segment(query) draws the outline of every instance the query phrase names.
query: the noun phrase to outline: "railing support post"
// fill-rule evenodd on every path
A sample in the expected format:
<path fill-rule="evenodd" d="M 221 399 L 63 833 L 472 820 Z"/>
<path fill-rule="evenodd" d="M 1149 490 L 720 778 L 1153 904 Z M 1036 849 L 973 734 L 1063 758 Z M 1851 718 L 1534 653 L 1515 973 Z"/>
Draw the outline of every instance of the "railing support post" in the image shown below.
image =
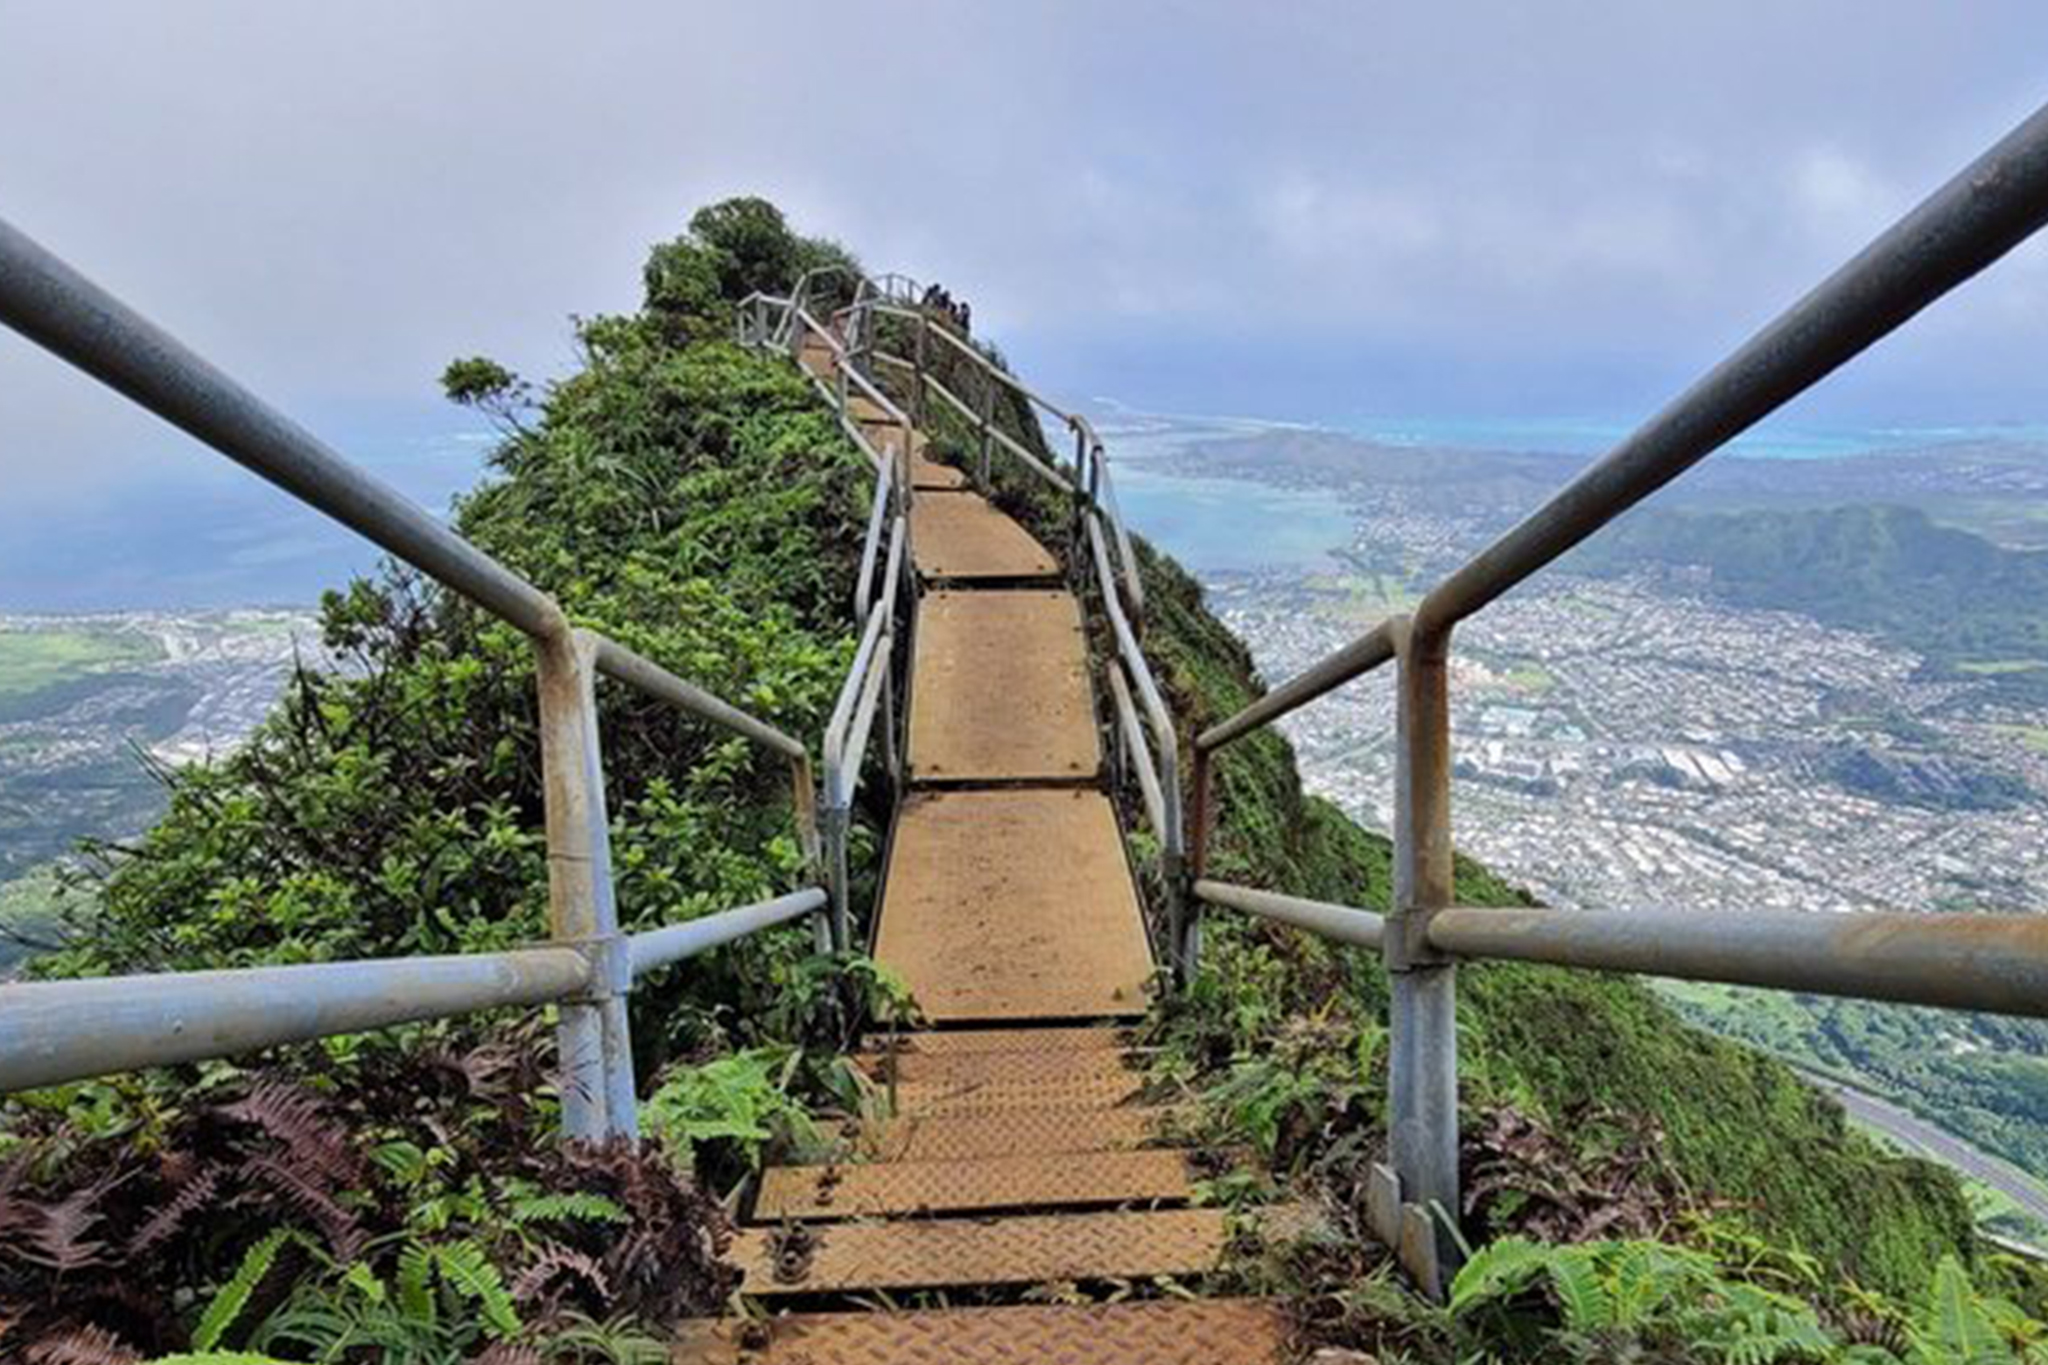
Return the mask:
<path fill-rule="evenodd" d="M 827 774 L 827 803 L 821 823 L 825 852 L 825 872 L 830 898 L 829 940 L 832 951 L 843 953 L 849 950 L 851 936 L 848 838 L 850 826 L 850 809 L 840 803 L 832 773 Z"/>
<path fill-rule="evenodd" d="M 635 1139 L 638 1133 L 632 1053 L 626 1005 L 631 986 L 630 958 L 617 925 L 595 689 L 597 641 L 585 632 L 573 631 L 537 638 L 536 646 L 552 937 L 593 955 L 595 970 L 589 995 L 560 1006 L 559 1039 L 563 1135 L 568 1140 Z"/>
<path fill-rule="evenodd" d="M 1457 1054 L 1454 965 L 1427 945 L 1428 918 L 1452 903 L 1454 869 L 1450 822 L 1450 721 L 1448 695 L 1448 631 L 1424 635 L 1405 628 L 1399 631 L 1398 748 L 1393 902 L 1383 941 L 1383 956 L 1390 980 L 1391 1157 L 1403 1204 L 1412 1205 L 1433 1235 L 1412 1248 L 1403 1236 L 1403 1260 L 1428 1294 L 1438 1295 L 1457 1248 L 1435 1215 L 1455 1218 L 1459 1211 Z"/>

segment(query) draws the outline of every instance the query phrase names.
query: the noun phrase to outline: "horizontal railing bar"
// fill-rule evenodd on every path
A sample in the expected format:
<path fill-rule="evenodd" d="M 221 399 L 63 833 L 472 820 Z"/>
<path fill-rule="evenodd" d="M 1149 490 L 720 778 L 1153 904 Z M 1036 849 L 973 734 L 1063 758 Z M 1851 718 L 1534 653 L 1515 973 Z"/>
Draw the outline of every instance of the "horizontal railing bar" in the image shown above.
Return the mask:
<path fill-rule="evenodd" d="M 934 326 L 933 331 L 942 341 L 960 351 L 975 364 L 1063 423 L 1072 423 L 1075 417 L 1031 388 L 1018 378 L 999 368 L 970 343 L 955 335 L 942 326 Z M 922 312 L 910 307 L 877 304 L 875 312 L 916 323 L 923 320 Z"/>
<path fill-rule="evenodd" d="M 1382 944 L 1384 917 L 1376 912 L 1200 878 L 1191 885 L 1194 896 L 1203 902 L 1294 926 L 1330 940 L 1377 950 Z"/>
<path fill-rule="evenodd" d="M 1048 466 L 1025 446 L 991 423 L 989 433 L 994 440 L 1025 463 L 1035 472 L 1065 493 L 1072 493 L 1074 486 L 1062 473 Z"/>
<path fill-rule="evenodd" d="M 602 673 L 649 696 L 750 739 L 788 757 L 799 758 L 807 754 L 803 743 L 690 683 L 606 636 L 593 634 L 596 663 Z"/>
<path fill-rule="evenodd" d="M 946 385 L 928 372 L 924 376 L 924 382 L 968 422 L 978 425 L 980 419 L 979 414 L 949 389 Z"/>
<path fill-rule="evenodd" d="M 828 722 L 824 742 L 826 801 L 835 808 L 844 808 L 854 784 L 844 773 L 848 731 L 875 665 L 877 651 L 889 631 L 908 540 L 907 519 L 899 514 L 893 519 L 891 539 L 881 592 L 871 607 L 856 652 Z"/>
<path fill-rule="evenodd" d="M 1149 820 L 1155 832 L 1163 837 L 1166 829 L 1164 797 L 1151 750 L 1119 664 L 1106 669 L 1125 745 L 1136 773 Z"/>
<path fill-rule="evenodd" d="M 1427 940 L 1437 950 L 1460 957 L 1506 959 L 2020 1015 L 2048 1017 L 2048 916 L 2012 915 L 1753 911 L 1712 914 L 1666 909 L 1613 911 L 1459 908 L 1441 910 L 1428 919 Z"/>
<path fill-rule="evenodd" d="M 1212 751 L 1280 718 L 1395 658 L 1400 617 L 1383 621 L 1366 634 L 1277 687 L 1226 720 L 1201 733 L 1195 741 L 1198 748 Z"/>
<path fill-rule="evenodd" d="M 355 531 L 532 637 L 554 637 L 567 631 L 568 623 L 557 603 L 388 485 L 365 472 L 167 333 L 4 221 L 0 221 L 0 321 L 275 485 Z"/>
<path fill-rule="evenodd" d="M 500 1007 L 541 1005 L 574 996 L 590 988 L 593 967 L 583 953 L 566 946 L 497 952 L 6 984 L 0 990 L 0 1093 L 140 1069 L 239 1055 L 265 1048 Z"/>
<path fill-rule="evenodd" d="M 632 973 L 637 976 L 694 956 L 765 929 L 783 924 L 823 909 L 829 898 L 822 888 L 811 888 L 762 902 L 720 912 L 684 923 L 628 935 Z"/>
<path fill-rule="evenodd" d="M 835 368 L 842 373 L 872 401 L 882 408 L 892 420 L 908 428 L 911 420 L 889 397 L 853 364 L 846 348 L 839 338 L 817 321 L 813 315 L 800 308 L 797 311 L 802 324 L 822 339 L 834 353 Z"/>
<path fill-rule="evenodd" d="M 1830 373 L 2012 249 L 2048 221 L 2048 107 L 2038 111 L 1782 314 L 1608 454 L 1429 593 L 1415 614 L 1415 630 L 1428 637 L 1477 611 Z"/>

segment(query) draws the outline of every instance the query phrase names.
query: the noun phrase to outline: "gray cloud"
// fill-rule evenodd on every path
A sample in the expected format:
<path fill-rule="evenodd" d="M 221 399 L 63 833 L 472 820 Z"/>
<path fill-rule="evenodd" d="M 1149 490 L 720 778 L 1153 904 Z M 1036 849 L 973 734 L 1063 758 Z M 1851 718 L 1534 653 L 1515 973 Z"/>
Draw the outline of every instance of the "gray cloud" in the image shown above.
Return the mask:
<path fill-rule="evenodd" d="M 543 375 L 567 361 L 564 316 L 633 303 L 641 253 L 710 197 L 757 190 L 880 264 L 948 280 L 1019 359 L 1064 391 L 1317 416 L 1367 410 L 1634 411 L 1711 359 L 2036 104 L 2043 19 L 2035 3 L 1633 3 L 972 5 L 951 3 L 540 6 L 473 3 L 105 3 L 64 7 L 0 0 L 0 211 L 293 411 L 358 429 L 388 413 L 430 422 L 431 378 L 449 354 L 479 348 Z M 2030 373 L 2048 297 L 2048 252 L 2032 248 L 1873 361 L 1840 401 L 1894 407 L 1906 396 L 1949 417 L 2040 412 Z M 125 480 L 183 476 L 198 456 L 17 341 L 0 339 L 0 465 L 11 499 L 63 506 Z"/>

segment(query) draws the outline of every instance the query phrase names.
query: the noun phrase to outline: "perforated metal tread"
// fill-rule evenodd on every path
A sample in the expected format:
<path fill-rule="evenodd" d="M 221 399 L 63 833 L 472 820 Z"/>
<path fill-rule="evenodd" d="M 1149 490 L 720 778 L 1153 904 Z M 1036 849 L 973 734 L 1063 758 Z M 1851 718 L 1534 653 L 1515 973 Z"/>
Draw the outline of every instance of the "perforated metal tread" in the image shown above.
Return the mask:
<path fill-rule="evenodd" d="M 986 1028 L 982 1029 L 924 1030 L 894 1035 L 893 1044 L 899 1051 L 932 1054 L 1026 1051 L 1070 1051 L 1092 1049 L 1124 1050 L 1133 1044 L 1130 1030 L 1108 1027 Z M 880 1053 L 893 1045 L 889 1034 L 870 1034 L 862 1045 L 870 1053 Z"/>
<path fill-rule="evenodd" d="M 1028 580 L 1057 578 L 1060 569 L 1054 557 L 1016 522 L 978 495 L 970 492 L 936 493 L 911 500 L 911 539 L 915 568 L 925 580 Z"/>
<path fill-rule="evenodd" d="M 911 793 L 898 806 L 874 956 L 907 983 L 927 1018 L 939 1023 L 1134 1016 L 1143 1012 L 1153 964 L 1115 815 L 1103 793 L 1094 790 L 1018 789 Z"/>
<path fill-rule="evenodd" d="M 770 1168 L 764 1173 L 751 1222 L 765 1225 L 785 1218 L 830 1219 L 920 1213 L 963 1213 L 1001 1209 L 1041 1209 L 1181 1202 L 1191 1194 L 1191 1175 L 1183 1153 L 1165 1148 L 1125 1151 L 986 1157 L 958 1160 Z"/>
<path fill-rule="evenodd" d="M 910 1116 L 872 1122 L 853 1131 L 841 1130 L 833 1136 L 844 1137 L 849 1162 L 956 1160 L 1008 1155 L 1128 1150 L 1160 1142 L 1172 1134 L 1184 1113 L 1174 1108 L 1133 1106 L 1108 1109 L 1017 1109 L 955 1117 Z"/>
<path fill-rule="evenodd" d="M 1203 1208 L 1020 1216 L 985 1220 L 924 1220 L 804 1226 L 788 1233 L 781 1229 L 746 1230 L 736 1236 L 729 1258 L 744 1271 L 743 1292 L 759 1295 L 855 1290 L 1027 1284 L 1203 1274 L 1219 1267 L 1230 1238 L 1229 1218 L 1220 1210 Z"/>
<path fill-rule="evenodd" d="M 1108 1109 L 1136 1102 L 1144 1086 L 1138 1074 L 1120 1070 L 1063 1075 L 1054 1074 L 1008 1080 L 899 1082 L 893 1089 L 896 1114 L 907 1116 L 948 1117 L 994 1114 L 1012 1110 L 1083 1109 Z"/>
<path fill-rule="evenodd" d="M 1127 1054 L 1104 1049 L 946 1053 L 931 1054 L 902 1049 L 892 1054 L 862 1054 L 855 1059 L 867 1074 L 881 1082 L 893 1075 L 898 1082 L 973 1084 L 1011 1083 L 1094 1076 L 1140 1078 L 1134 1058 Z"/>
<path fill-rule="evenodd" d="M 1272 1302 L 1236 1299 L 1162 1300 L 1096 1305 L 1037 1305 L 887 1313 L 795 1314 L 752 1325 L 721 1321 L 684 1324 L 673 1359 L 683 1365 L 1024 1365 L 1279 1365 L 1288 1333 L 1283 1312 Z"/>
<path fill-rule="evenodd" d="M 928 592 L 918 604 L 913 693 L 909 716 L 908 753 L 912 781 L 977 782 L 1013 780 L 1093 780 L 1101 760 L 1079 603 L 1071 593 L 1058 590 Z"/>

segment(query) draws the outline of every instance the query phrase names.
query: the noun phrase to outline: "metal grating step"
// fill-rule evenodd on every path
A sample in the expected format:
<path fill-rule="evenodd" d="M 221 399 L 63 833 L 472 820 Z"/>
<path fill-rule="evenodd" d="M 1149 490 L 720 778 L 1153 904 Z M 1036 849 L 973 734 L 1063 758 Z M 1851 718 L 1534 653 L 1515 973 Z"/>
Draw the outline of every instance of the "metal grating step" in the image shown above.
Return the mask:
<path fill-rule="evenodd" d="M 912 793 L 898 805 L 874 956 L 904 979 L 927 1017 L 940 1023 L 1099 1018 L 1142 1014 L 1154 968 L 1120 832 L 1107 796 L 1095 790 L 1009 789 Z M 951 500 L 960 495 L 934 495 L 922 503 Z"/>
<path fill-rule="evenodd" d="M 1191 1194 L 1191 1174 L 1184 1154 L 1167 1148 L 1126 1151 L 986 1157 L 959 1160 L 769 1168 L 763 1175 L 751 1222 L 758 1225 L 789 1218 L 833 1219 L 900 1214 L 932 1214 L 1180 1202 Z"/>
<path fill-rule="evenodd" d="M 918 574 L 926 580 L 1024 580 L 1057 578 L 1059 563 L 1023 527 L 975 493 L 938 493 L 911 500 L 911 547 Z"/>
<path fill-rule="evenodd" d="M 1125 1070 L 1067 1075 L 1049 1075 L 1011 1080 L 899 1082 L 893 1089 L 895 1113 L 900 1116 L 937 1117 L 979 1115 L 1021 1109 L 1109 1109 L 1134 1103 L 1142 1091 L 1142 1078 Z"/>
<path fill-rule="evenodd" d="M 1128 1150 L 1153 1144 L 1171 1133 L 1183 1110 L 1133 1106 L 1109 1109 L 1019 1109 L 956 1117 L 909 1116 L 873 1122 L 854 1132 L 840 1129 L 852 1148 L 847 1160 L 858 1162 L 938 1161 L 1014 1155 Z"/>
<path fill-rule="evenodd" d="M 1129 1030 L 1110 1028 L 1047 1027 L 1043 1028 L 1007 1028 L 909 1032 L 895 1035 L 893 1044 L 899 1051 L 933 1055 L 942 1054 L 1024 1051 L 1055 1051 L 1095 1049 L 1124 1050 L 1132 1045 Z M 864 1046 L 868 1052 L 884 1052 L 891 1044 L 890 1034 L 874 1034 L 865 1039 Z"/>
<path fill-rule="evenodd" d="M 721 1321 L 684 1324 L 673 1359 L 684 1365 L 1024 1365 L 1279 1365 L 1288 1332 L 1280 1307 L 1260 1300 L 1164 1300 L 1097 1305 L 1022 1306 L 888 1313 L 804 1314 L 774 1319 L 764 1325 Z"/>
<path fill-rule="evenodd" d="M 1138 1078 L 1136 1060 L 1125 1053 L 1102 1049 L 927 1054 L 900 1049 L 894 1054 L 862 1054 L 855 1059 L 868 1075 L 884 1082 L 892 1073 L 898 1082 L 1002 1083 L 1092 1076 Z"/>
<path fill-rule="evenodd" d="M 1008 1285 L 1203 1274 L 1219 1267 L 1231 1235 L 1228 1217 L 1221 1210 L 1207 1208 L 1024 1216 L 977 1221 L 933 1220 L 747 1230 L 736 1236 L 729 1258 L 744 1271 L 743 1292 L 759 1295 L 980 1285 Z"/>

